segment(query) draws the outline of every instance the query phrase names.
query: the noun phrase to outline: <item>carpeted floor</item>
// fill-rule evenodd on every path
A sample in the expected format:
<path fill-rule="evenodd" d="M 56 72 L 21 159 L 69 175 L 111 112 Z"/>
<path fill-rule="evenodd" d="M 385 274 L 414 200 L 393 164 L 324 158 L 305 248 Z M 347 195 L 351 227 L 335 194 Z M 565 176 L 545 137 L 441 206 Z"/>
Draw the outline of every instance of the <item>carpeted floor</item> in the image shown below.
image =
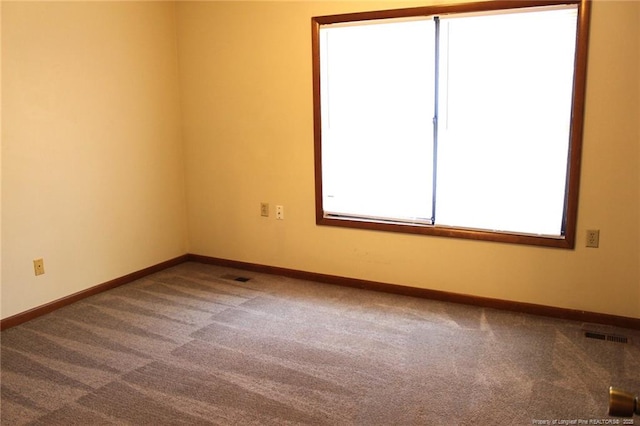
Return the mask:
<path fill-rule="evenodd" d="M 604 331 L 623 334 L 629 338 L 628 344 L 585 338 L 583 324 L 315 283 L 194 263 L 186 263 L 98 295 L 1 333 L 1 424 L 86 425 L 117 424 L 324 425 L 505 425 L 607 419 L 608 387 L 612 384 L 636 393 L 640 391 L 640 331 L 608 328 Z M 236 275 L 252 278 L 246 282 L 234 281 Z"/>

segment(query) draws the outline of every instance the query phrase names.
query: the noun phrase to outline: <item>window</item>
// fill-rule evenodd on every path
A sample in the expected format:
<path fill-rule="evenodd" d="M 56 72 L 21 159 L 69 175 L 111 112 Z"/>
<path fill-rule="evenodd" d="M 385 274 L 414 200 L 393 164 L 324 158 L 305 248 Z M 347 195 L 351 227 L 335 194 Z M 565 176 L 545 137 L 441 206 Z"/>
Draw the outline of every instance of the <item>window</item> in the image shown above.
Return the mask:
<path fill-rule="evenodd" d="M 316 221 L 320 224 L 570 248 L 574 246 L 585 83 L 589 1 L 552 2 L 548 1 L 486 2 L 317 17 L 313 18 L 314 118 L 316 178 Z"/>

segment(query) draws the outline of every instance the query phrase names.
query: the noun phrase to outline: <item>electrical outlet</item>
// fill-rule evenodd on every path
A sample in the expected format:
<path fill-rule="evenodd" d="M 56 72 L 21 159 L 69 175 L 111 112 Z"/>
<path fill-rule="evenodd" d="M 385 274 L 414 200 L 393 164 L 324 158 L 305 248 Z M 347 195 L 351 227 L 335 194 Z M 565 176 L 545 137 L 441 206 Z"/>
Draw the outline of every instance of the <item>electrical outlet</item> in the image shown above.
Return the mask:
<path fill-rule="evenodd" d="M 34 261 L 33 259 L 34 271 L 36 276 L 41 275 L 45 273 L 44 268 L 43 259 L 35 259 Z"/>
<path fill-rule="evenodd" d="M 277 205 L 276 208 L 276 219 L 280 220 L 284 220 L 284 207 L 281 205 Z"/>
<path fill-rule="evenodd" d="M 586 247 L 597 248 L 599 247 L 599 230 L 587 230 L 586 241 Z"/>
<path fill-rule="evenodd" d="M 260 212 L 261 216 L 266 217 L 270 216 L 269 215 L 269 204 L 264 202 L 263 201 L 260 205 Z"/>

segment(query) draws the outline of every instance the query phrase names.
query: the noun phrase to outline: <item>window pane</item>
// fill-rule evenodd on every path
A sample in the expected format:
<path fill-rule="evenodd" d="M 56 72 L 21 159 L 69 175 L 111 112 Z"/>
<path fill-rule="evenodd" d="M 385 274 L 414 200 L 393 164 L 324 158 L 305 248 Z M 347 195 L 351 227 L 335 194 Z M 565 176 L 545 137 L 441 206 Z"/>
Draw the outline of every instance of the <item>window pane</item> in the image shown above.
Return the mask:
<path fill-rule="evenodd" d="M 438 156 L 437 223 L 452 226 L 548 235 L 560 235 L 562 230 L 570 129 L 577 11 L 572 8 L 552 11 L 505 14 L 447 19 L 442 19 L 440 110 Z"/>
<path fill-rule="evenodd" d="M 321 87 L 323 202 L 324 213 L 398 220 L 429 220 L 432 216 L 432 174 L 434 95 L 434 24 L 430 19 L 389 23 L 360 24 L 351 26 L 325 26 L 320 31 L 320 83 Z"/>

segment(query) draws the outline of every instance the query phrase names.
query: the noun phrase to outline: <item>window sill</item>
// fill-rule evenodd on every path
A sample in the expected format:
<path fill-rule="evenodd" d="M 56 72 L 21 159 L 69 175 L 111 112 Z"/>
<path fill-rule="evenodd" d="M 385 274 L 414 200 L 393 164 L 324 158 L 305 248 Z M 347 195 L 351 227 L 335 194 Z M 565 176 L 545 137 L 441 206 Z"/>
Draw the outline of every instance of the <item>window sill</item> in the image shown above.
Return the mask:
<path fill-rule="evenodd" d="M 567 249 L 574 249 L 574 241 L 564 236 L 522 234 L 507 232 L 471 229 L 416 223 L 378 221 L 350 218 L 321 215 L 317 217 L 316 224 L 320 226 L 331 226 L 379 231 L 405 233 L 441 237 L 455 238 L 506 243 L 538 246 Z"/>

